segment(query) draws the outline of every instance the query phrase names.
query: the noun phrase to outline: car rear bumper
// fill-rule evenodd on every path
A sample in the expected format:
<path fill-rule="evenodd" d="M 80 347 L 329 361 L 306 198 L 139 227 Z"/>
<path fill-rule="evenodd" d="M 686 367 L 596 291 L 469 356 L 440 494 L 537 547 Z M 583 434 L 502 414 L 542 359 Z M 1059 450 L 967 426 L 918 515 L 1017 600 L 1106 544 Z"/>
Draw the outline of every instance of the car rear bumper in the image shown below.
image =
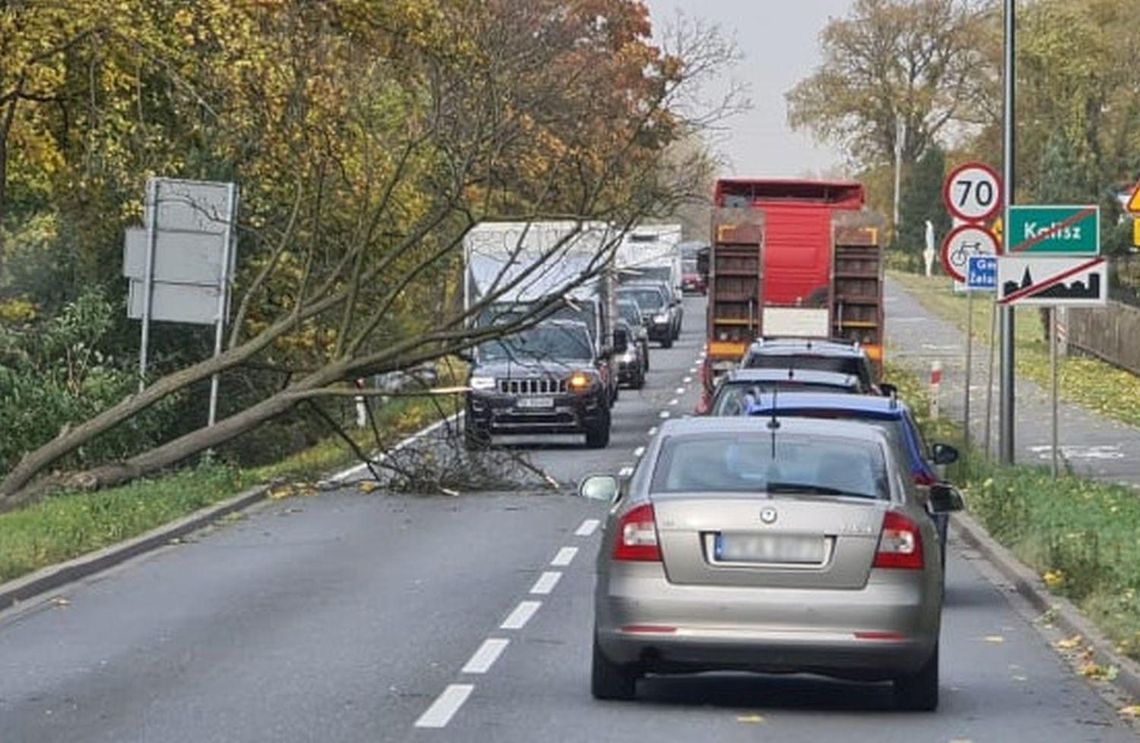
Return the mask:
<path fill-rule="evenodd" d="M 672 672 L 720 670 L 745 670 L 765 672 L 807 672 L 847 678 L 885 679 L 918 670 L 934 650 L 939 630 L 939 601 L 916 575 L 901 576 L 901 571 L 874 570 L 865 588 L 852 590 L 787 589 L 673 585 L 666 580 L 660 563 L 619 565 L 599 581 L 595 598 L 597 635 L 602 652 L 613 662 L 638 665 L 647 671 Z"/>

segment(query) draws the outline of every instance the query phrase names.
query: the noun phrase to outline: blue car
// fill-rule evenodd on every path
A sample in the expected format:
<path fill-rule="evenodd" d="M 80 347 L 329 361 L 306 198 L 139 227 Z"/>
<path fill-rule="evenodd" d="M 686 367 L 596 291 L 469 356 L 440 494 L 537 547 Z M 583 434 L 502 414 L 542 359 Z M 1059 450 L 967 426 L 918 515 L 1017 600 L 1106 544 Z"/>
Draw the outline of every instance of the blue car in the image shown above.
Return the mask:
<path fill-rule="evenodd" d="M 933 465 L 949 464 L 957 460 L 958 452 L 953 446 L 937 443 L 928 448 L 908 407 L 905 403 L 893 397 L 831 393 L 780 393 L 765 396 L 748 407 L 746 414 L 756 416 L 771 416 L 774 410 L 778 416 L 821 418 L 868 421 L 879 425 L 907 456 L 910 470 L 916 484 L 927 487 L 941 481 Z M 942 558 L 944 564 L 948 522 L 947 514 L 932 514 L 943 547 Z"/>

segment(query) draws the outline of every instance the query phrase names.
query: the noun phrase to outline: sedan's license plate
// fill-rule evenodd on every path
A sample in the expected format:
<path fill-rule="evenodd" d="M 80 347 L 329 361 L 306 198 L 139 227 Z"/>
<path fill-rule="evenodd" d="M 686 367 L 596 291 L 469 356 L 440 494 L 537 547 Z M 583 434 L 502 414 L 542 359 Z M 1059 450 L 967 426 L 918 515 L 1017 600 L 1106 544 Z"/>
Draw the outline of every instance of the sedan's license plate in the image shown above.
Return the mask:
<path fill-rule="evenodd" d="M 733 535 L 717 534 L 714 543 L 715 559 L 720 562 L 805 564 L 820 564 L 824 561 L 825 546 L 823 538 L 791 535 Z"/>
<path fill-rule="evenodd" d="M 549 409 L 554 407 L 554 400 L 550 397 L 530 397 L 528 398 L 521 398 L 517 400 L 516 407 L 523 409 Z"/>

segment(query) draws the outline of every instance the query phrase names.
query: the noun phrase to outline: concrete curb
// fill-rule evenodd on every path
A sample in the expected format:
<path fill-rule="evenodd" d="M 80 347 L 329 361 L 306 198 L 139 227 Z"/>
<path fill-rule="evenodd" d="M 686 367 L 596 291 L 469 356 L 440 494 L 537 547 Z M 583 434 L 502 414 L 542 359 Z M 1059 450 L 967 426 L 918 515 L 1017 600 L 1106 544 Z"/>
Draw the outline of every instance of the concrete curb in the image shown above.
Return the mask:
<path fill-rule="evenodd" d="M 201 509 L 180 519 L 160 526 L 136 537 L 40 570 L 0 585 L 0 612 L 20 602 L 75 581 L 108 569 L 129 559 L 162 546 L 177 538 L 198 530 L 230 513 L 243 510 L 264 499 L 269 489 L 269 485 L 261 485 L 249 489 L 227 500 Z"/>
<path fill-rule="evenodd" d="M 1050 612 L 1054 615 L 1053 623 L 1067 635 L 1080 635 L 1093 653 L 1093 660 L 1099 665 L 1117 667 L 1118 675 L 1111 683 L 1133 698 L 1140 701 L 1140 664 L 1116 652 L 1111 642 L 1067 599 L 1051 594 L 1037 575 L 1004 547 L 995 541 L 977 521 L 965 513 L 954 514 L 952 525 L 958 536 L 993 565 L 1034 608 L 1042 613 Z"/>

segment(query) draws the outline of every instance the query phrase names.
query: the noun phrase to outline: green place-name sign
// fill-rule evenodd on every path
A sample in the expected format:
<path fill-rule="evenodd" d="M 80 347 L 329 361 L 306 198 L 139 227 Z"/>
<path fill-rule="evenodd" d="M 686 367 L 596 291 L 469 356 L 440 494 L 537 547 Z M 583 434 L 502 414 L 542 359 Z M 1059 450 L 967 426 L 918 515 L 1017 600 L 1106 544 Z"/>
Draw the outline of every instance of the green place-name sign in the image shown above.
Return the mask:
<path fill-rule="evenodd" d="M 1008 250 L 1015 254 L 1030 254 L 1096 256 L 1100 254 L 1099 207 L 1092 205 L 1010 206 L 1009 223 L 1006 228 Z"/>

